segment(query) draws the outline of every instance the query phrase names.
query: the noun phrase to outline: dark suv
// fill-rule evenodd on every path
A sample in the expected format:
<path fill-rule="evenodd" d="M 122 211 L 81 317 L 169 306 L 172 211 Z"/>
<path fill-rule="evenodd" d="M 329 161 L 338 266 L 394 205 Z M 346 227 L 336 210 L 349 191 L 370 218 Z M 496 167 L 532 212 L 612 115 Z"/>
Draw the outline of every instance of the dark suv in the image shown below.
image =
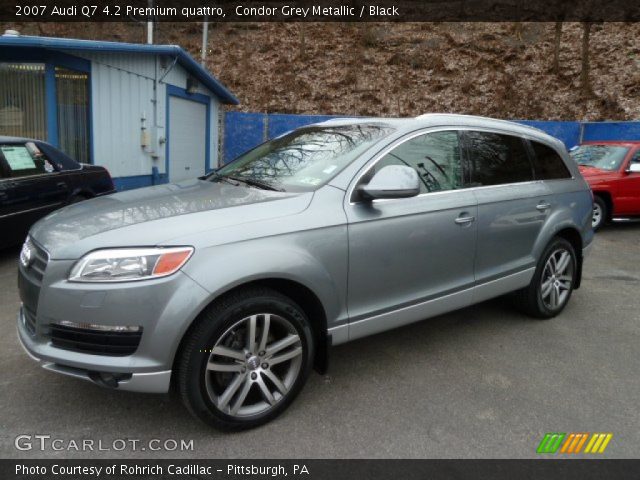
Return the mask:
<path fill-rule="evenodd" d="M 44 142 L 28 139 L 0 136 L 0 232 L 0 248 L 21 243 L 24 239 L 31 225 L 52 211 L 65 205 L 98 196 L 114 192 L 114 185 L 108 171 L 102 167 L 78 163 L 54 147 Z"/>

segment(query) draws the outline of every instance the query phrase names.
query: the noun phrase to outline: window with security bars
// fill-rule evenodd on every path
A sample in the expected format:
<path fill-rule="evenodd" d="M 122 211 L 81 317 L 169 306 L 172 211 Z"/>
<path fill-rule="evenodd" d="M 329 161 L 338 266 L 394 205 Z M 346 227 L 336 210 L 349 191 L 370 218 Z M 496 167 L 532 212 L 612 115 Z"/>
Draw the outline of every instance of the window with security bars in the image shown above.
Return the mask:
<path fill-rule="evenodd" d="M 89 77 L 87 73 L 61 67 L 55 67 L 55 81 L 46 75 L 47 65 L 36 63 L 0 63 L 0 135 L 32 138 L 47 141 L 54 136 L 49 129 L 55 125 L 46 114 L 51 113 L 57 124 L 57 146 L 71 157 L 80 162 L 90 162 L 89 127 L 90 123 L 89 110 Z M 51 83 L 51 91 L 55 91 L 55 110 L 47 113 L 47 80 Z"/>
<path fill-rule="evenodd" d="M 45 93 L 45 65 L 34 63 L 25 64 L 13 63 L 0 63 L 0 124 L 0 135 L 26 137 L 47 140 L 47 127 Z"/>
<path fill-rule="evenodd" d="M 90 162 L 89 153 L 89 74 L 60 67 L 55 67 L 58 128 L 58 139 L 60 149 L 77 161 L 86 163 Z"/>

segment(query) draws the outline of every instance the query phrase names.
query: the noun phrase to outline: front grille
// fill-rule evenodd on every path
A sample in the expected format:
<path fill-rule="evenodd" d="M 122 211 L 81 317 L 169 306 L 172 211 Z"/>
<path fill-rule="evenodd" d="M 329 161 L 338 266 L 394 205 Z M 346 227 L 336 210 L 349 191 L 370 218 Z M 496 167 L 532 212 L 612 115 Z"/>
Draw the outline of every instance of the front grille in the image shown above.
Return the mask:
<path fill-rule="evenodd" d="M 23 314 L 24 324 L 27 330 L 31 335 L 35 335 L 36 317 L 34 313 L 28 308 L 23 306 Z"/>
<path fill-rule="evenodd" d="M 66 326 L 55 324 L 50 324 L 50 335 L 52 345 L 58 348 L 74 351 L 99 355 L 120 356 L 132 355 L 136 350 L 140 342 L 142 331 L 132 332 L 105 332 L 87 329 Z"/>
<path fill-rule="evenodd" d="M 35 278 L 41 283 L 44 276 L 45 270 L 47 266 L 48 260 L 48 255 L 46 251 L 35 243 L 33 243 L 35 250 L 35 259 L 30 267 L 33 272 Z"/>
<path fill-rule="evenodd" d="M 49 255 L 46 250 L 29 238 L 23 248 L 23 253 L 27 248 L 29 252 L 29 257 L 23 257 L 22 251 L 19 265 L 18 284 L 20 297 L 23 304 L 24 325 L 29 334 L 33 336 L 36 334 L 36 326 L 37 310 L 40 292 L 44 275 L 48 262 Z"/>
<path fill-rule="evenodd" d="M 47 265 L 49 257 L 47 251 L 31 239 L 27 241 L 33 255 L 33 259 L 27 267 L 23 267 L 25 274 L 33 281 L 39 285 L 41 285 Z"/>

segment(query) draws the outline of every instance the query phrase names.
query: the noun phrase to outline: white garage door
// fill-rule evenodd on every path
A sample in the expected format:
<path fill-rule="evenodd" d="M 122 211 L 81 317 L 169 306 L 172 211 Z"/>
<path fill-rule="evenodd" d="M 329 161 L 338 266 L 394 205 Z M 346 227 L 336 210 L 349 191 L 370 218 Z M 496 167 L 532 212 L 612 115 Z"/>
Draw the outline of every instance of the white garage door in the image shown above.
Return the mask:
<path fill-rule="evenodd" d="M 207 110 L 205 104 L 177 97 L 169 96 L 169 179 L 173 182 L 195 178 L 205 173 L 206 138 L 206 114 Z"/>

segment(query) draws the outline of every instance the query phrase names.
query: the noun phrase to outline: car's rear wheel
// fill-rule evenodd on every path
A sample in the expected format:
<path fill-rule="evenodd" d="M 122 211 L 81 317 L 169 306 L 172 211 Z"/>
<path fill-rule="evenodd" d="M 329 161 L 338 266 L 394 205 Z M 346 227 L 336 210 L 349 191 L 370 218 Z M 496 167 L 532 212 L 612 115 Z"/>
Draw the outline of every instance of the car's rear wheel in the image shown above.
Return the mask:
<path fill-rule="evenodd" d="M 270 421 L 284 411 L 302 388 L 310 371 L 313 355 L 313 341 L 307 318 L 302 309 L 287 297 L 269 289 L 255 288 L 232 294 L 207 308 L 188 337 L 179 362 L 178 371 L 179 389 L 185 405 L 194 415 L 210 425 L 227 430 L 252 428 Z"/>
<path fill-rule="evenodd" d="M 592 221 L 592 227 L 594 231 L 599 229 L 606 223 L 608 216 L 608 210 L 606 202 L 599 196 L 595 196 L 593 204 Z"/>
<path fill-rule="evenodd" d="M 87 196 L 80 194 L 76 194 L 78 195 L 74 195 L 69 199 L 67 204 L 70 205 L 82 202 L 87 200 L 88 198 Z"/>
<path fill-rule="evenodd" d="M 576 254 L 570 242 L 562 238 L 554 238 L 546 248 L 538 263 L 535 273 L 529 286 L 515 293 L 516 306 L 526 313 L 537 318 L 548 319 L 557 315 L 566 307 L 575 285 L 577 270 Z"/>

